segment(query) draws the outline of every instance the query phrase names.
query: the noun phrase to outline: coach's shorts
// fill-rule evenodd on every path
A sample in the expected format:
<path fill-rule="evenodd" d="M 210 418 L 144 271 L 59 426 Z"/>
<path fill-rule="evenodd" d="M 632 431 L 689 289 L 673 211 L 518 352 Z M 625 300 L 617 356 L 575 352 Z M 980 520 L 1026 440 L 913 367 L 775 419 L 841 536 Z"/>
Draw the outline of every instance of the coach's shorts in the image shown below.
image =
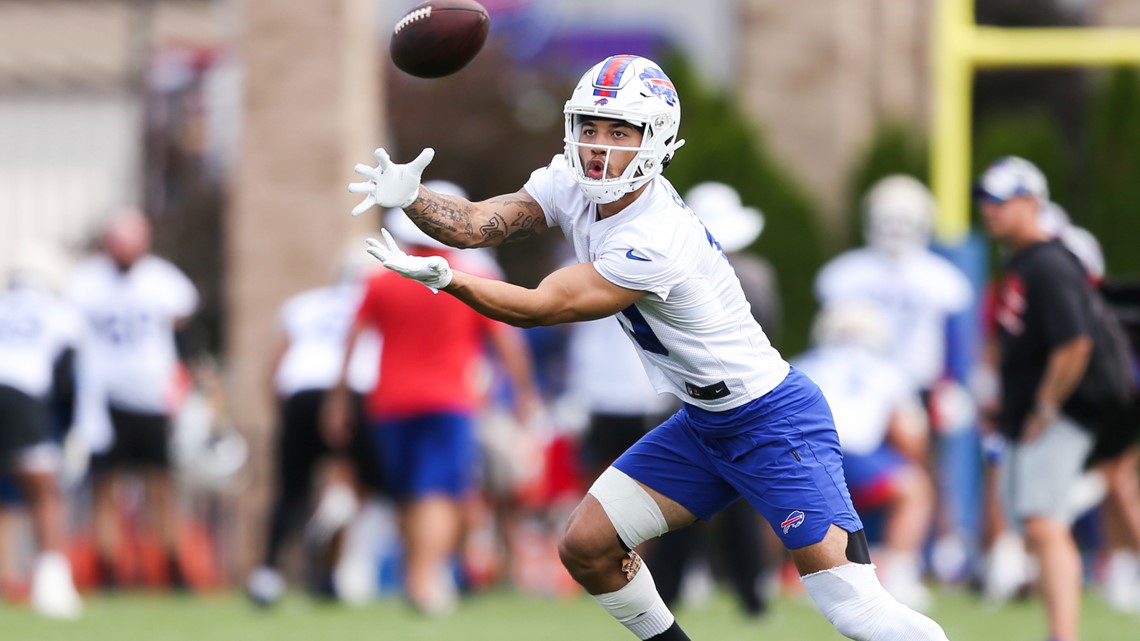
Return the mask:
<path fill-rule="evenodd" d="M 1085 463 L 1086 467 L 1092 467 L 1104 461 L 1118 457 L 1130 448 L 1140 443 L 1140 396 L 1139 394 L 1127 408 L 1111 413 L 1103 419 L 1095 444 Z"/>
<path fill-rule="evenodd" d="M 1077 515 L 1068 498 L 1070 489 L 1082 474 L 1084 463 L 1093 446 L 1093 437 L 1076 423 L 1063 416 L 1047 426 L 1037 438 L 1028 443 L 1006 441 L 1005 454 L 1000 462 L 999 475 L 1003 507 L 1014 526 L 1020 529 L 1024 520 L 1033 517 L 1046 517 L 1070 525 Z"/>
<path fill-rule="evenodd" d="M 844 454 L 843 465 L 845 478 L 854 503 L 860 509 L 868 510 L 880 508 L 890 499 L 892 483 L 899 472 L 909 466 L 910 462 L 891 445 L 884 443 L 877 450 L 865 455 L 853 455 L 849 452 Z"/>
<path fill-rule="evenodd" d="M 805 375 L 793 368 L 786 379 L 766 396 L 729 411 L 711 412 L 689 405 L 645 436 L 614 463 L 616 468 L 675 501 L 704 521 L 742 496 L 767 519 L 788 549 L 798 549 L 821 541 L 832 523 L 851 533 L 864 527 L 853 507 L 844 479 L 841 450 L 830 409 L 818 387 Z"/>
<path fill-rule="evenodd" d="M 49 440 L 51 435 L 49 411 L 45 402 L 27 394 L 20 390 L 6 385 L 0 385 L 0 465 L 11 465 L 14 461 L 14 457 L 27 448 Z"/>
<path fill-rule="evenodd" d="M 473 419 L 469 415 L 453 413 L 439 413 L 394 420 L 382 420 L 375 423 L 369 432 L 383 475 L 385 488 L 397 501 L 442 494 L 458 499 L 464 498 L 475 485 L 478 469 L 478 447 L 475 439 Z"/>
<path fill-rule="evenodd" d="M 110 407 L 109 412 L 114 434 L 114 440 L 110 448 L 104 452 L 92 456 L 91 463 L 92 472 L 96 474 L 122 469 L 148 469 L 165 470 L 170 469 L 169 443 L 171 426 L 169 417 L 163 414 L 142 413 Z"/>

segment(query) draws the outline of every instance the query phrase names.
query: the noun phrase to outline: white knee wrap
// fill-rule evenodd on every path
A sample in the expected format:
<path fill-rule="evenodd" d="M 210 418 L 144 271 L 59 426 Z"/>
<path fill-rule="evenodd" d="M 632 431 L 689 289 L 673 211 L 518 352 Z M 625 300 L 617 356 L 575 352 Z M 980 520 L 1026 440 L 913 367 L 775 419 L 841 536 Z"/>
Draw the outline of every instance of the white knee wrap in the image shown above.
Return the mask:
<path fill-rule="evenodd" d="M 841 634 L 857 641 L 948 641 L 945 633 L 937 623 L 897 602 L 879 583 L 873 565 L 859 564 L 848 564 L 842 566 L 804 576 L 802 580 L 809 594 L 820 611 L 836 628 Z"/>
<path fill-rule="evenodd" d="M 600 503 L 625 546 L 631 550 L 641 543 L 669 531 L 664 515 L 652 497 L 635 481 L 623 472 L 613 467 L 609 467 L 602 473 L 589 490 L 589 494 L 593 495 Z"/>

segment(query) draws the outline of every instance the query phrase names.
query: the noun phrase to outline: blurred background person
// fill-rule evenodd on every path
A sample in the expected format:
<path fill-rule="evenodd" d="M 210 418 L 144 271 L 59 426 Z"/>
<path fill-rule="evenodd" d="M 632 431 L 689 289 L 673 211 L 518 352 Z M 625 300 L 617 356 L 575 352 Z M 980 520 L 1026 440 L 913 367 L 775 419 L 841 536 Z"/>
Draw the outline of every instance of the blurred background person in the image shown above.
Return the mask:
<path fill-rule="evenodd" d="M 68 525 L 59 483 L 62 456 L 57 438 L 61 420 L 69 423 L 71 417 L 59 417 L 52 406 L 53 393 L 70 380 L 59 381 L 60 369 L 70 379 L 71 359 L 82 332 L 81 322 L 74 310 L 58 297 L 57 290 L 63 284 L 65 260 L 53 247 L 30 243 L 21 247 L 7 277 L 7 288 L 0 293 L 0 465 L 4 474 L 14 474 L 31 515 L 36 554 L 32 569 L 30 604 L 37 613 L 50 618 L 78 618 L 84 607 L 74 584 L 70 562 L 65 552 Z M 7 531 L 4 544 L 21 547 L 21 543 Z M 2 553 L 12 559 L 9 548 Z"/>
<path fill-rule="evenodd" d="M 960 268 L 930 248 L 937 207 L 932 195 L 925 185 L 909 175 L 893 174 L 876 181 L 865 193 L 861 202 L 865 246 L 844 252 L 827 262 L 818 272 L 815 282 L 816 297 L 822 306 L 851 299 L 873 302 L 887 316 L 891 332 L 887 355 L 903 370 L 923 400 L 931 430 L 948 432 L 964 427 L 973 407 L 954 412 L 945 411 L 956 405 L 943 400 L 960 399 L 973 406 L 968 394 L 951 374 L 948 359 L 948 324 L 952 317 L 969 309 L 974 300 L 974 287 Z M 939 500 L 935 514 L 936 547 L 962 548 L 964 537 L 955 531 L 954 518 L 944 511 L 950 504 Z M 938 441 L 932 439 L 928 470 L 938 469 Z"/>
<path fill-rule="evenodd" d="M 946 372 L 946 322 L 951 315 L 966 309 L 974 295 L 973 288 L 959 268 L 929 249 L 936 206 L 928 189 L 916 179 L 906 175 L 892 175 L 879 180 L 868 190 L 862 202 L 865 246 L 842 253 L 825 264 L 816 277 L 815 285 L 817 298 L 822 305 L 849 299 L 869 301 L 879 306 L 889 320 L 891 331 L 889 355 L 908 375 L 916 389 L 925 395 Z"/>
<path fill-rule="evenodd" d="M 1080 478 L 1113 387 L 1130 390 L 1135 386 L 1130 372 L 1122 368 L 1116 381 L 1105 365 L 1127 355 L 1127 345 L 1120 345 L 1123 355 L 1105 351 L 1104 322 L 1086 272 L 1074 255 L 1042 228 L 1038 213 L 1050 197 L 1045 177 L 1035 165 L 1021 158 L 1009 156 L 994 161 L 980 177 L 975 194 L 980 201 L 988 234 L 1008 251 L 998 292 L 996 315 L 1001 393 L 997 425 L 1004 439 L 1004 451 L 998 467 L 1003 510 L 1027 541 L 1040 566 L 1039 587 L 1045 606 L 1051 639 L 1077 640 L 1081 609 L 1082 561 L 1070 527 L 1079 512 L 1070 490 Z"/>
<path fill-rule="evenodd" d="M 1102 524 L 1103 544 L 1100 548 L 1103 564 L 1102 589 L 1109 606 L 1124 612 L 1140 611 L 1140 440 L 1140 400 L 1135 394 L 1132 403 L 1111 412 L 1101 419 L 1094 447 L 1085 464 L 1098 475 L 1103 502 L 1100 506 L 1099 515 Z M 1134 317 L 1140 302 L 1135 286 L 1106 287 L 1106 262 L 1100 243 L 1090 231 L 1073 223 L 1067 212 L 1057 203 L 1049 201 L 1040 208 L 1039 221 L 1046 233 L 1056 239 L 1078 259 L 1085 271 L 1090 285 L 1112 297 L 1108 302 L 1126 313 L 1131 312 Z M 1133 371 L 1137 373 L 1137 331 L 1140 327 L 1126 328 Z"/>
<path fill-rule="evenodd" d="M 334 283 L 305 291 L 288 299 L 279 310 L 277 326 L 279 340 L 270 371 L 271 383 L 278 410 L 278 428 L 275 438 L 275 482 L 262 562 L 249 576 L 246 592 L 256 605 L 270 606 L 283 596 L 286 586 L 280 560 L 283 547 L 293 535 L 300 533 L 311 514 L 314 520 L 309 547 L 313 555 L 328 553 L 324 544 L 355 516 L 359 482 L 372 489 L 379 473 L 364 433 L 363 396 L 376 385 L 379 339 L 375 332 L 364 332 L 357 338 L 347 375 L 349 431 L 344 442 L 328 442 L 321 428 L 321 409 L 328 391 L 338 383 L 345 357 L 347 339 L 363 294 L 363 278 L 367 265 L 360 243 L 352 243 L 338 260 Z M 306 558 L 309 588 L 316 593 L 331 596 L 331 559 Z M 315 496 L 322 497 L 314 514 Z"/>
<path fill-rule="evenodd" d="M 403 550 L 405 593 L 411 605 L 428 616 L 445 616 L 456 606 L 457 589 L 451 565 L 463 535 L 463 507 L 476 487 L 479 464 L 474 422 L 484 401 L 486 378 L 485 350 L 489 347 L 501 361 L 512 382 L 516 417 L 525 426 L 539 407 L 530 353 L 520 331 L 482 316 L 450 296 L 439 296 L 422 285 L 381 269 L 370 276 L 348 338 L 346 358 L 337 384 L 325 405 L 326 437 L 332 442 L 345 441 L 350 411 L 346 369 L 355 353 L 359 335 L 368 328 L 377 330 L 382 339 L 378 383 L 366 400 L 368 434 L 383 471 L 384 486 L 397 504 Z M 400 209 L 385 212 L 384 227 L 415 255 L 442 255 L 480 274 L 495 275 L 483 252 L 458 251 L 441 245 L 416 228 Z M 444 181 L 427 181 L 424 186 L 443 194 L 464 195 L 460 186 Z"/>
<path fill-rule="evenodd" d="M 172 408 L 178 385 L 179 352 L 174 334 L 185 329 L 198 304 L 198 293 L 192 282 L 172 263 L 151 253 L 151 226 L 142 211 L 125 208 L 110 219 L 102 235 L 102 252 L 78 266 L 69 283 L 68 298 L 85 318 L 87 337 L 80 355 L 80 430 L 92 455 L 93 513 L 98 579 L 108 588 L 139 579 L 122 575 L 122 557 L 130 553 L 124 545 L 121 495 L 126 480 L 140 478 L 146 499 L 141 503 L 143 522 L 158 539 L 165 555 L 165 575 L 171 586 L 185 587 L 178 543 L 182 515 L 169 454 Z"/>
<path fill-rule="evenodd" d="M 689 527 L 666 533 L 651 545 L 649 561 L 654 568 L 654 580 L 665 604 L 672 606 L 682 595 L 682 588 L 687 580 L 692 598 L 701 593 L 701 578 L 715 574 L 727 578 L 744 614 L 750 617 L 761 616 L 767 609 L 768 596 L 763 576 L 765 565 L 765 548 L 776 551 L 783 547 L 778 540 L 766 543 L 770 529 L 761 527 L 761 519 L 746 501 L 736 501 L 707 523 L 699 522 Z M 760 237 L 766 220 L 758 209 L 744 206 L 737 191 L 729 185 L 717 182 L 702 182 L 686 192 L 684 199 L 718 243 L 739 279 L 753 316 L 773 343 L 778 345 L 781 313 L 781 306 L 774 270 L 769 262 L 756 255 L 744 251 Z"/>
<path fill-rule="evenodd" d="M 855 300 L 844 300 L 827 305 L 819 312 L 812 328 L 813 349 L 790 360 L 820 386 L 833 413 L 843 454 L 844 475 L 855 506 L 863 515 L 882 510 L 885 517 L 881 554 L 874 556 L 883 585 L 898 600 L 914 609 L 925 610 L 931 606 L 931 595 L 923 583 L 921 552 L 932 522 L 935 495 L 933 482 L 925 465 L 928 452 L 928 429 L 920 398 L 905 373 L 888 356 L 891 330 L 888 318 L 874 303 Z"/>

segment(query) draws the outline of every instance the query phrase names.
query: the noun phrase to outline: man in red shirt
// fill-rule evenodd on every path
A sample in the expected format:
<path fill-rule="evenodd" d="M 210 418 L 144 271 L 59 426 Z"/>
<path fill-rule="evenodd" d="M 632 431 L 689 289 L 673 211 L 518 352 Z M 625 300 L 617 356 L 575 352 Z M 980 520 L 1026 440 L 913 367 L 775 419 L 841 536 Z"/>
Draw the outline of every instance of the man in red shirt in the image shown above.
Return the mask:
<path fill-rule="evenodd" d="M 441 296 L 420 284 L 383 269 L 370 277 L 349 338 L 347 364 L 356 337 L 366 326 L 377 329 L 382 339 L 379 382 L 365 402 L 370 436 L 379 459 L 386 488 L 398 504 L 405 555 L 405 590 L 413 606 L 430 615 L 448 614 L 455 602 L 455 589 L 447 574 L 447 564 L 459 545 L 461 530 L 461 504 L 475 484 L 478 470 L 478 450 L 474 430 L 489 372 L 483 357 L 488 344 L 503 364 L 513 385 L 517 415 L 525 421 L 537 403 L 529 351 L 519 330 L 483 316 L 452 296 Z M 422 256 L 437 255 L 490 278 L 498 276 L 496 264 L 478 250 L 462 251 L 446 247 L 419 231 L 401 210 L 388 211 L 384 226 L 401 236 L 409 251 Z M 326 417 L 331 439 L 335 439 L 346 414 L 345 394 L 333 393 Z"/>

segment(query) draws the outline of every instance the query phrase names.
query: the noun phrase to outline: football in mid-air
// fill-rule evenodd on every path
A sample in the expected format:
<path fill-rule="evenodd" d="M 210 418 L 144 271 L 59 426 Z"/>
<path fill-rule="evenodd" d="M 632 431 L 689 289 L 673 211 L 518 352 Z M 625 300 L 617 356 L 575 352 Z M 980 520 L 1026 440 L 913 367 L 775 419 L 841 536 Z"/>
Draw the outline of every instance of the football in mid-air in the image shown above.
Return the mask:
<path fill-rule="evenodd" d="M 490 25 L 490 19 L 484 7 L 473 0 L 428 0 L 415 6 L 395 24 L 390 43 L 390 55 L 397 68 L 411 75 L 422 78 L 438 78 L 457 72 L 474 59 L 485 43 Z"/>

